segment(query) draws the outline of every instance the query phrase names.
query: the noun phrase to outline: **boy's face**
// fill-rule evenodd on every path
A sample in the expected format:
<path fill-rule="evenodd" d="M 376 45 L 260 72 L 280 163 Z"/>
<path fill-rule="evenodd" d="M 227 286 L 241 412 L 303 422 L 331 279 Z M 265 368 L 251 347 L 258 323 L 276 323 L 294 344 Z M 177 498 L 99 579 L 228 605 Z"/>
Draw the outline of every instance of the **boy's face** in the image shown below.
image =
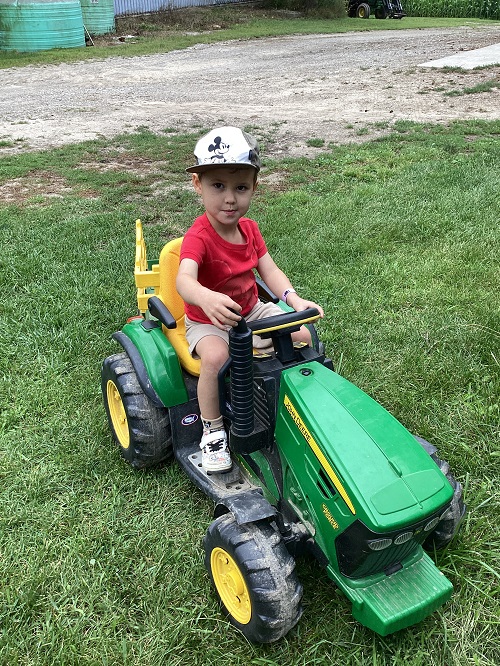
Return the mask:
<path fill-rule="evenodd" d="M 256 185 L 255 171 L 252 167 L 231 169 L 227 167 L 221 167 L 208 170 L 202 174 L 193 173 L 192 178 L 193 186 L 197 193 L 201 195 L 208 218 L 216 231 L 229 226 L 236 226 L 240 218 L 247 214 Z"/>

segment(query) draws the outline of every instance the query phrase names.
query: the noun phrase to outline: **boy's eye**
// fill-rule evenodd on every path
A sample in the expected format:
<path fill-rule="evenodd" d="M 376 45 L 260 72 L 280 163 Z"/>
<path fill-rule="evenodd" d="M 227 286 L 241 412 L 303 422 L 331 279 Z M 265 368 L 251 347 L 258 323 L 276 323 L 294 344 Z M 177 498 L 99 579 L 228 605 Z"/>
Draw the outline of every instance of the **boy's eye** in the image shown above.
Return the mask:
<path fill-rule="evenodd" d="M 223 183 L 217 182 L 218 183 L 213 183 L 213 187 L 218 190 L 222 190 L 226 187 Z M 236 190 L 240 192 L 244 192 L 248 190 L 248 186 L 246 185 L 237 185 Z"/>

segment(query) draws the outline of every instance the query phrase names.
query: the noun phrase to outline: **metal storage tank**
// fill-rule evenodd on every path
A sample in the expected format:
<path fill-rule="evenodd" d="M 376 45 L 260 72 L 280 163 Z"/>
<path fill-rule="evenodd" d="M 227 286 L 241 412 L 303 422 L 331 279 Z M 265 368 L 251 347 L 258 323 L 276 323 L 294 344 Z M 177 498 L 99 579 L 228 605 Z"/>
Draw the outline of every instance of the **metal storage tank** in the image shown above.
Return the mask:
<path fill-rule="evenodd" d="M 79 0 L 0 0 L 0 50 L 36 51 L 56 48 L 85 47 L 85 41 L 81 6 Z"/>
<path fill-rule="evenodd" d="M 102 35 L 115 31 L 115 21 L 114 0 L 80 0 L 83 18 L 83 23 L 86 31 L 92 35 Z"/>

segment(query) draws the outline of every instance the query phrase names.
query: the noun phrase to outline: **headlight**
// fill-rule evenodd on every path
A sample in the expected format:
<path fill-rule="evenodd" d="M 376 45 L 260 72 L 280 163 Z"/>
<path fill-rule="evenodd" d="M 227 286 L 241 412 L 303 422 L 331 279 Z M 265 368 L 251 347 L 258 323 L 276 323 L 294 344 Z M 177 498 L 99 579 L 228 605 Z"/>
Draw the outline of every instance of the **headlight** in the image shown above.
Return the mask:
<path fill-rule="evenodd" d="M 427 523 L 424 527 L 424 531 L 430 531 L 434 529 L 440 520 L 440 518 L 439 517 L 435 517 Z"/>
<path fill-rule="evenodd" d="M 394 544 L 399 545 L 403 544 L 410 540 L 413 536 L 413 532 L 404 532 L 406 533 L 399 534 L 394 540 Z"/>
<path fill-rule="evenodd" d="M 392 543 L 392 539 L 388 538 L 384 538 L 386 539 L 380 539 L 376 540 L 368 541 L 368 547 L 374 551 L 379 551 L 389 547 Z"/>
<path fill-rule="evenodd" d="M 448 515 L 451 513 L 451 509 L 450 507 L 446 509 L 440 517 L 439 519 L 440 521 L 443 520 L 447 519 Z"/>

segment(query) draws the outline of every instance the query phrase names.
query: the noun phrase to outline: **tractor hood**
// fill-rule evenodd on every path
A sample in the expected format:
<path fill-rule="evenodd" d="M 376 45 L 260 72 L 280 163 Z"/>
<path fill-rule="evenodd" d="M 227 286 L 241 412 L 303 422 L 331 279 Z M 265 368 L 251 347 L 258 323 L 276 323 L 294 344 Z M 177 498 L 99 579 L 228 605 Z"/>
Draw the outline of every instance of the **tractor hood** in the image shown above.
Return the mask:
<path fill-rule="evenodd" d="M 451 500 L 453 491 L 447 479 L 416 439 L 385 409 L 353 384 L 318 363 L 308 363 L 283 372 L 280 393 L 280 419 L 302 449 L 296 454 L 310 457 L 330 478 L 331 482 L 351 513 L 374 529 L 384 531 L 420 520 Z"/>

